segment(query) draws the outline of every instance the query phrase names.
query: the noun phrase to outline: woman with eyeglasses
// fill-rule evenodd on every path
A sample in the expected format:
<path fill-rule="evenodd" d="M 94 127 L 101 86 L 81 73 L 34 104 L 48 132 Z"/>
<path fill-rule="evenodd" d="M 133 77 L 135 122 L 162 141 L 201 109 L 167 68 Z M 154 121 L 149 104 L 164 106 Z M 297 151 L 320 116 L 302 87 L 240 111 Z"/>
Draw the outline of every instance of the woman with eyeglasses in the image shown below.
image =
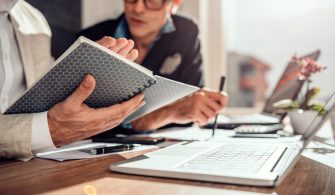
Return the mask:
<path fill-rule="evenodd" d="M 138 57 L 136 62 L 153 71 L 155 75 L 158 75 L 181 82 L 201 87 L 203 86 L 202 59 L 200 51 L 200 42 L 198 38 L 198 27 L 192 20 L 184 16 L 175 14 L 183 0 L 124 0 L 124 13 L 116 19 L 103 22 L 87 29 L 79 34 L 85 36 L 93 40 L 98 40 L 105 36 L 111 36 L 117 38 L 125 37 L 134 41 L 128 41 L 128 44 L 135 44 L 135 47 L 138 51 Z M 172 124 L 186 124 L 195 123 L 201 126 L 204 125 L 226 106 L 227 96 L 223 93 L 210 91 L 202 88 L 200 91 L 175 103 L 155 111 L 135 121 L 131 124 L 133 129 L 137 131 L 148 130 L 154 130 Z"/>

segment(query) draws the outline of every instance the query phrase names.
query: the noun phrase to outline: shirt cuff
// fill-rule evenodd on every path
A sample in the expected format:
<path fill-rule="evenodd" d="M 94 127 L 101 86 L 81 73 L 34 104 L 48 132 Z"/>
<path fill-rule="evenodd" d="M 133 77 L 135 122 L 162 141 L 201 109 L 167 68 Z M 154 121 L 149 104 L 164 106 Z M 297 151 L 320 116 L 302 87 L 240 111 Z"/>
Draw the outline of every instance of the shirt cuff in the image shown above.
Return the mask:
<path fill-rule="evenodd" d="M 43 112 L 41 113 L 37 113 L 33 114 L 32 128 L 31 145 L 31 149 L 33 153 L 34 154 L 35 154 L 40 151 L 46 149 L 56 149 L 56 148 L 52 140 L 48 124 L 47 116 L 47 112 Z"/>

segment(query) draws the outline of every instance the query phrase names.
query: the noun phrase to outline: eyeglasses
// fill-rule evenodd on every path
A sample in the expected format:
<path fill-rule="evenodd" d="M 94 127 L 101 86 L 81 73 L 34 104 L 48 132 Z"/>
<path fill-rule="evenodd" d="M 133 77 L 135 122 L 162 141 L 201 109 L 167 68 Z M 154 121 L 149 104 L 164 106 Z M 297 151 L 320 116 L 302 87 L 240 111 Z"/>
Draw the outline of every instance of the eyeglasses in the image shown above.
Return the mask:
<path fill-rule="evenodd" d="M 145 5 L 146 9 L 153 10 L 160 10 L 164 5 L 167 0 L 143 0 Z M 134 4 L 138 2 L 138 0 L 124 0 L 125 3 Z"/>

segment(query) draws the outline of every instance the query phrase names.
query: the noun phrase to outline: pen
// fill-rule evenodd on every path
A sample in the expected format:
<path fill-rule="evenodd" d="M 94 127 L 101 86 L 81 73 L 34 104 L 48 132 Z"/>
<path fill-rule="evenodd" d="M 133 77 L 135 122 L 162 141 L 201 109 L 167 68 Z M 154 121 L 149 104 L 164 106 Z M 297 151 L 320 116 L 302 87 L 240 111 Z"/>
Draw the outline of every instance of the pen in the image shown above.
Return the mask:
<path fill-rule="evenodd" d="M 219 91 L 223 91 L 226 78 L 225 76 L 221 76 L 220 84 L 219 89 Z M 217 119 L 218 115 L 216 115 L 212 131 L 212 137 L 214 137 L 216 128 L 217 128 Z"/>
<path fill-rule="evenodd" d="M 105 154 L 109 153 L 125 151 L 131 150 L 135 147 L 134 146 L 133 144 L 125 144 L 121 145 L 113 146 L 104 147 L 94 148 L 90 149 L 90 153 L 93 155 Z"/>

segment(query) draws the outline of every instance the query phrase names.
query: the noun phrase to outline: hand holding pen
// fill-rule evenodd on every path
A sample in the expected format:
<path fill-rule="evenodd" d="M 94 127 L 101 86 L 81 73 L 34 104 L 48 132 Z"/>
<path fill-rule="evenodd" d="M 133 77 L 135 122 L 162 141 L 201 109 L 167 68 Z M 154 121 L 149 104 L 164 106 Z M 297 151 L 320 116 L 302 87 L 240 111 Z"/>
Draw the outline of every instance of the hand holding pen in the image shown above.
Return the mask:
<path fill-rule="evenodd" d="M 219 91 L 223 91 L 226 78 L 225 76 L 221 76 L 220 84 L 219 89 Z M 217 119 L 218 115 L 216 115 L 213 126 L 212 133 L 212 137 L 214 137 L 216 128 L 217 128 Z"/>

